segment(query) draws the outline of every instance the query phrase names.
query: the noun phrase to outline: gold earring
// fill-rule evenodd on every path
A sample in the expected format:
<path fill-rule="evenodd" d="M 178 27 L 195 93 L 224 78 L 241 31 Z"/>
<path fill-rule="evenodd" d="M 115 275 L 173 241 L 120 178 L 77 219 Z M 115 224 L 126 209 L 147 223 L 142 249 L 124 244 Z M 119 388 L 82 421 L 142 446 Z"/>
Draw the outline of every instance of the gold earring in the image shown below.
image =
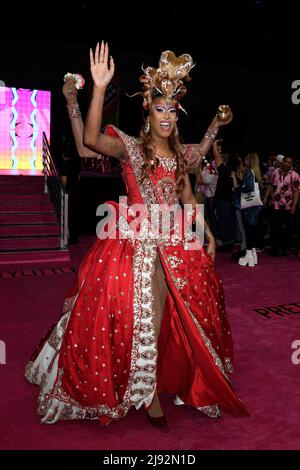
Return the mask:
<path fill-rule="evenodd" d="M 150 130 L 150 125 L 149 118 L 148 116 L 144 127 L 144 133 L 147 134 L 148 134 Z"/>

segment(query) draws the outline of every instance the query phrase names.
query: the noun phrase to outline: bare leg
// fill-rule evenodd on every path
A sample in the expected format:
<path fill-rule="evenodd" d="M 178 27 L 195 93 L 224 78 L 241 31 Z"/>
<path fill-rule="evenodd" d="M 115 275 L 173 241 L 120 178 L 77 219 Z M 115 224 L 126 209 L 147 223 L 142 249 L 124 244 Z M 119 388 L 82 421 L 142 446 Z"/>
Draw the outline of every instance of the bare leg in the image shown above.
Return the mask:
<path fill-rule="evenodd" d="M 159 337 L 164 306 L 168 290 L 163 270 L 158 254 L 155 261 L 155 271 L 153 277 L 152 283 L 153 295 L 153 308 L 155 313 L 154 320 L 154 325 L 156 337 L 156 344 Z M 151 417 L 157 417 L 163 415 L 158 395 L 156 390 L 151 406 L 148 410 L 148 412 Z"/>

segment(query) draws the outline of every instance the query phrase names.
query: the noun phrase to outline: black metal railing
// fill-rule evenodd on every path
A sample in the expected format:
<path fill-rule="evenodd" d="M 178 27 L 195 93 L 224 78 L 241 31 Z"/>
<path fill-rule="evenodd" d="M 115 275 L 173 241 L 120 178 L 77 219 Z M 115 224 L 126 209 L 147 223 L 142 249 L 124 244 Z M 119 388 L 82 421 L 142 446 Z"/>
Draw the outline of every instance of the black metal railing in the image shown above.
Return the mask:
<path fill-rule="evenodd" d="M 66 249 L 68 244 L 68 196 L 63 187 L 59 173 L 52 157 L 49 144 L 45 134 L 43 131 L 43 162 L 44 184 L 44 193 L 49 193 L 51 201 L 54 206 L 60 228 L 60 249 Z"/>

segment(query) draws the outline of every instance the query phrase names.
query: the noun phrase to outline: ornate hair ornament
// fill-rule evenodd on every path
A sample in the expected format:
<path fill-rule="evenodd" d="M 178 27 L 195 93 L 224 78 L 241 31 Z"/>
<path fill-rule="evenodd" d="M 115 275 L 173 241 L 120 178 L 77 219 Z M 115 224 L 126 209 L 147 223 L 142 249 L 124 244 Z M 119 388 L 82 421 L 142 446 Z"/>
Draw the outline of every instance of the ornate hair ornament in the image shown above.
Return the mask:
<path fill-rule="evenodd" d="M 179 101 L 185 94 L 187 90 L 182 80 L 190 81 L 189 72 L 194 66 L 192 57 L 188 54 L 183 54 L 177 58 L 172 51 L 164 51 L 161 55 L 158 68 L 156 69 L 153 67 L 142 68 L 144 73 L 139 79 L 142 84 L 143 82 L 143 91 L 130 96 L 143 95 L 143 107 L 145 110 L 149 110 L 154 99 L 158 96 L 163 96 L 168 103 L 173 103 L 179 109 L 184 110 L 179 103 Z"/>

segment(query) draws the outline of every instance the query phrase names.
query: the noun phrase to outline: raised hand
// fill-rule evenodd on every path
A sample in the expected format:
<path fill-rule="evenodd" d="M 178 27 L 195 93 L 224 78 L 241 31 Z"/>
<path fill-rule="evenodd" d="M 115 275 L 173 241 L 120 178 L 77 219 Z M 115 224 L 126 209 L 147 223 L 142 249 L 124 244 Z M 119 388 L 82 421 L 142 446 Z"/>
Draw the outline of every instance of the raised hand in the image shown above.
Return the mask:
<path fill-rule="evenodd" d="M 223 120 L 219 121 L 219 127 L 229 124 L 232 120 L 233 119 L 233 115 L 231 111 L 230 112 L 230 113 L 226 120 Z"/>
<path fill-rule="evenodd" d="M 222 120 L 218 119 L 217 114 L 213 119 L 213 120 L 211 124 L 214 127 L 221 127 L 228 124 L 232 121 L 233 117 L 233 115 L 231 111 L 230 112 L 227 119 L 226 120 Z"/>
<path fill-rule="evenodd" d="M 77 90 L 75 86 L 75 80 L 70 77 L 68 78 L 66 78 L 66 80 L 63 86 L 62 90 L 65 97 L 68 103 L 75 103 L 77 100 Z"/>
<path fill-rule="evenodd" d="M 108 44 L 102 41 L 100 46 L 98 42 L 94 54 L 91 48 L 90 51 L 90 68 L 95 87 L 103 88 L 102 87 L 106 88 L 109 83 L 114 75 L 115 67 L 114 62 L 112 57 L 109 58 L 109 49 Z"/>

